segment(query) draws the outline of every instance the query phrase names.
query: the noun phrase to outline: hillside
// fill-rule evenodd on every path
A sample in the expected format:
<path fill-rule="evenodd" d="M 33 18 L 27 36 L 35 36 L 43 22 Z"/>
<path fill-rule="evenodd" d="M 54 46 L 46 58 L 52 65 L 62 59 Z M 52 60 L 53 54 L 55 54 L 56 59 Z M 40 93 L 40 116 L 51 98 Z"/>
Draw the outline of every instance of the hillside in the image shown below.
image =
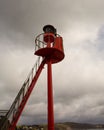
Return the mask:
<path fill-rule="evenodd" d="M 81 129 L 91 129 L 104 128 L 104 124 L 95 124 L 81 123 L 67 122 L 63 122 L 65 123 L 56 123 L 55 126 L 55 130 L 66 130 Z M 47 125 L 30 125 L 32 126 L 22 125 L 24 126 L 20 126 L 16 129 L 19 130 L 28 130 L 26 129 L 30 130 L 28 129 L 33 130 L 47 130 Z"/>

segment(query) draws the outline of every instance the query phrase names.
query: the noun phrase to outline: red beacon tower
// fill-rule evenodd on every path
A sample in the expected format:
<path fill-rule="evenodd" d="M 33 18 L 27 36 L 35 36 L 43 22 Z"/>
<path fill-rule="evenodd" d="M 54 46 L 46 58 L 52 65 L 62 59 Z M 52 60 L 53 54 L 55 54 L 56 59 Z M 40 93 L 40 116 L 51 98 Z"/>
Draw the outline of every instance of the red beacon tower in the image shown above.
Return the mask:
<path fill-rule="evenodd" d="M 47 83 L 48 89 L 47 93 L 48 101 L 48 130 L 54 130 L 54 117 L 53 100 L 53 96 L 52 79 L 52 64 L 58 63 L 59 62 L 64 59 L 63 41 L 61 36 L 56 33 L 56 29 L 51 25 L 47 25 L 43 27 L 43 29 L 44 33 L 41 34 L 36 37 L 35 42 L 35 55 L 39 56 L 39 57 L 34 66 L 29 74 L 27 78 L 23 84 L 14 101 L 10 108 L 7 112 L 5 111 L 3 112 L 6 112 L 4 116 L 1 116 L 0 114 L 0 130 L 15 130 L 16 125 L 26 104 L 37 81 L 45 64 L 47 64 Z M 40 56 L 42 57 L 42 61 L 40 61 Z M 2 111 L 1 112 L 2 114 Z"/>
<path fill-rule="evenodd" d="M 57 33 L 56 29 L 51 25 L 47 25 L 43 27 L 43 29 L 44 33 L 41 34 L 36 37 L 35 42 L 36 46 L 35 44 L 35 55 L 40 56 L 46 59 L 47 69 L 47 87 L 48 91 L 46 92 L 48 92 L 47 96 L 48 100 L 48 130 L 54 130 L 54 110 L 53 95 L 52 78 L 52 64 L 58 63 L 59 62 L 63 60 L 65 55 L 64 54 L 63 44 L 63 40 L 61 36 L 58 34 Z"/>

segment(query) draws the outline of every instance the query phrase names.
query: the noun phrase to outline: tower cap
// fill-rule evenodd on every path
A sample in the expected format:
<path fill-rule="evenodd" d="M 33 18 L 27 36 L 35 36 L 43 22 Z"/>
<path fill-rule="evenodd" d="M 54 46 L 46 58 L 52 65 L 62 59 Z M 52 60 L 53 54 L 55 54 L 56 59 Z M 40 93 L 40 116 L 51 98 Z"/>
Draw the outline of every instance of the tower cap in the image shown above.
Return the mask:
<path fill-rule="evenodd" d="M 51 33 L 56 34 L 56 28 L 55 30 L 54 26 L 50 25 L 46 25 L 43 27 L 43 31 L 46 33 Z"/>

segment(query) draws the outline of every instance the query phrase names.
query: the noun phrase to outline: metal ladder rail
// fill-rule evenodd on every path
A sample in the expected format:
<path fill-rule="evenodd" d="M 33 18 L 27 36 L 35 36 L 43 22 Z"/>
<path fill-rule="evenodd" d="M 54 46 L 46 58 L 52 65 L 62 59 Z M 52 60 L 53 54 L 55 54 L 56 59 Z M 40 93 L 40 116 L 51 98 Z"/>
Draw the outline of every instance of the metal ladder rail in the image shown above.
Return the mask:
<path fill-rule="evenodd" d="M 32 69 L 27 78 L 23 84 L 20 90 L 13 103 L 6 116 L 9 120 L 9 116 L 10 117 L 12 110 L 13 112 L 14 107 L 16 110 L 15 106 L 21 104 L 19 103 L 21 99 L 23 96 L 24 97 L 25 94 L 27 89 L 28 89 L 29 86 L 31 81 L 32 81 L 33 77 L 36 73 L 37 70 L 39 66 L 39 62 L 40 58 L 39 60 L 40 57 L 39 57 Z M 35 74 L 34 72 L 35 70 Z M 22 97 L 21 97 L 21 96 L 22 96 Z"/>
<path fill-rule="evenodd" d="M 15 115 L 14 119 L 13 119 L 9 130 L 14 130 L 14 129 L 19 118 L 22 112 L 24 107 L 25 107 L 27 101 L 35 85 L 37 80 L 38 80 L 38 78 L 46 62 L 46 59 L 44 59 L 40 65 L 37 71 L 35 76 L 34 76 L 32 81 L 29 87 L 28 86 L 28 90 L 25 95 L 24 98 L 23 98 L 21 103 L 18 109 L 18 111 Z"/>
<path fill-rule="evenodd" d="M 9 120 L 10 124 L 14 122 L 13 121 L 15 117 L 18 113 L 18 110 L 20 110 L 20 107 L 23 102 L 25 102 L 25 103 L 26 105 L 27 99 L 26 100 L 26 101 L 23 100 L 25 99 L 28 92 L 29 91 L 30 93 L 30 88 L 32 81 L 35 77 L 37 74 L 37 72 L 40 74 L 38 71 L 43 69 L 41 68 L 43 68 L 45 63 L 46 63 L 46 61 L 44 58 L 41 62 L 40 60 L 40 56 L 37 61 L 31 71 L 29 75 L 22 86 L 22 87 L 16 97 L 12 105 L 6 115 L 4 119 L 3 120 L 3 124 L 4 125 L 0 126 L 0 130 L 5 130 L 5 126 L 8 122 Z M 16 126 L 17 121 L 15 124 Z M 39 78 L 39 75 L 38 76 Z"/>

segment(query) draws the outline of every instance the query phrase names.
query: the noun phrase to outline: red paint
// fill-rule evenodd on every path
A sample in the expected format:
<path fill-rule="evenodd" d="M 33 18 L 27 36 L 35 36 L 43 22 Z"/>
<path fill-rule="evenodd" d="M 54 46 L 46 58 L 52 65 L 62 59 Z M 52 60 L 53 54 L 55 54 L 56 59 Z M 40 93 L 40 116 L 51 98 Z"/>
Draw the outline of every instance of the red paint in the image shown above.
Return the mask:
<path fill-rule="evenodd" d="M 53 106 L 54 108 L 53 103 L 53 92 L 52 79 L 52 65 L 50 57 L 49 58 L 47 62 L 47 85 L 48 89 L 47 87 L 48 91 L 48 130 L 54 130 L 54 110 Z M 47 47 L 51 47 L 51 43 L 48 42 L 47 45 Z"/>
<path fill-rule="evenodd" d="M 52 79 L 52 67 L 51 62 L 49 59 L 47 66 L 47 72 L 48 86 L 48 130 L 54 130 L 54 111 L 53 98 L 53 92 Z"/>
<path fill-rule="evenodd" d="M 44 40 L 46 43 L 50 42 L 50 43 L 54 42 L 55 38 L 54 34 L 50 33 L 45 33 L 44 36 Z"/>

